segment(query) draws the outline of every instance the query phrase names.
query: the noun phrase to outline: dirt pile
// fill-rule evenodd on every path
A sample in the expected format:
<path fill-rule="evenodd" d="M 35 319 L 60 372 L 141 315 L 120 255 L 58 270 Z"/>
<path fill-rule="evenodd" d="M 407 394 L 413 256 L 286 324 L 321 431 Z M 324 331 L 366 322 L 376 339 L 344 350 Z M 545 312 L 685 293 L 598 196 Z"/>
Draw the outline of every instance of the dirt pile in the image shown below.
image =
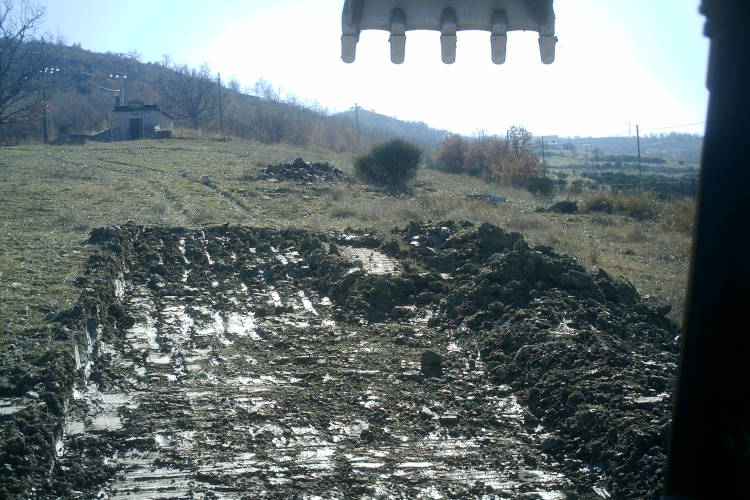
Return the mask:
<path fill-rule="evenodd" d="M 292 180 L 307 184 L 328 183 L 334 183 L 349 180 L 349 177 L 340 169 L 330 166 L 327 162 L 321 163 L 312 163 L 304 160 L 298 157 L 294 161 L 275 165 L 269 165 L 260 171 L 259 177 L 265 179 L 288 180 Z"/>
<path fill-rule="evenodd" d="M 59 316 L 59 337 L 69 345 L 66 377 L 52 394 L 73 394 L 56 424 L 20 430 L 34 436 L 34 429 L 53 429 L 31 453 L 52 475 L 16 486 L 67 496 L 117 495 L 188 496 L 198 494 L 266 498 L 314 493 L 330 497 L 434 496 L 559 498 L 655 496 L 665 461 L 660 432 L 667 421 L 677 350 L 675 326 L 659 311 L 644 305 L 634 288 L 599 271 L 592 273 L 548 247 L 529 247 L 521 235 L 490 226 L 448 221 L 435 224 L 412 223 L 385 236 L 352 230 L 330 233 L 223 226 L 199 230 L 129 226 L 96 229 L 89 239 L 101 247 L 81 281 L 82 297 L 75 309 Z"/>
<path fill-rule="evenodd" d="M 618 497 L 656 496 L 660 487 L 665 457 L 663 428 L 668 420 L 678 349 L 678 328 L 664 316 L 669 311 L 647 307 L 631 284 L 614 279 L 601 269 L 591 274 L 569 257 L 544 246 L 530 248 L 518 233 L 509 233 L 488 224 L 475 228 L 448 222 L 432 225 L 411 224 L 405 230 L 394 233 L 398 238 L 381 246 L 382 250 L 412 263 L 401 276 L 348 282 L 345 277 L 340 285 L 350 291 L 345 298 L 348 311 L 360 304 L 371 318 L 379 319 L 391 309 L 390 316 L 399 316 L 395 308 L 411 305 L 436 311 L 431 323 L 446 333 L 475 341 L 491 376 L 497 384 L 508 384 L 536 418 L 552 431 L 543 448 L 560 459 L 568 473 L 582 465 L 606 478 L 607 488 Z"/>

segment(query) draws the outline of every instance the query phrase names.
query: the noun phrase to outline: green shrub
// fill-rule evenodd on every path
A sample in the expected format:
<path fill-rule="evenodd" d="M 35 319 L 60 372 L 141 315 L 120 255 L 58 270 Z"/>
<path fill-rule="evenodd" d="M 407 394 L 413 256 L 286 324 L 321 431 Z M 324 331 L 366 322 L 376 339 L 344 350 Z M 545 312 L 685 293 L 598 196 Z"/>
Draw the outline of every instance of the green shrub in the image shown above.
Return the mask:
<path fill-rule="evenodd" d="M 549 197 L 553 194 L 555 187 L 555 181 L 550 178 L 546 177 L 538 177 L 530 179 L 527 183 L 526 188 L 530 193 L 536 196 L 543 197 Z"/>
<path fill-rule="evenodd" d="M 354 164 L 355 171 L 360 178 L 368 183 L 402 188 L 415 177 L 422 155 L 421 150 L 415 145 L 399 139 L 395 139 L 375 145 L 370 151 L 355 159 Z"/>

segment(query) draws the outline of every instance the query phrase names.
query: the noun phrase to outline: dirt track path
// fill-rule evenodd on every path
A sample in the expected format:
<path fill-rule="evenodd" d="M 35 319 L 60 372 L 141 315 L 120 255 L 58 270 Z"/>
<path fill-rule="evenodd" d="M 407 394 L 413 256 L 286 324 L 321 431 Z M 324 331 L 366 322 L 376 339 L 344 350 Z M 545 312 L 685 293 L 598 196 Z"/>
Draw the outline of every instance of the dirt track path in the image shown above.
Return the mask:
<path fill-rule="evenodd" d="M 167 498 L 362 497 L 440 498 L 454 496 L 561 499 L 575 489 L 570 481 L 555 471 L 556 463 L 540 449 L 546 434 L 541 426 L 530 433 L 527 415 L 506 387 L 488 384 L 476 348 L 436 334 L 427 324 L 428 310 L 409 320 L 372 325 L 338 322 L 330 301 L 296 282 L 293 269 L 305 265 L 293 248 L 257 247 L 237 256 L 229 240 L 189 237 L 164 242 L 150 257 L 163 262 L 180 255 L 183 269 L 164 277 L 152 274 L 149 280 L 126 275 L 116 283 L 118 297 L 136 323 L 120 327 L 119 335 L 96 342 L 96 325 L 91 325 L 89 355 L 86 346 L 77 346 L 79 363 L 88 376 L 86 385 L 77 387 L 58 451 L 61 470 L 69 474 L 73 496 L 88 497 L 95 493 L 111 498 Z M 420 371 L 420 356 L 428 347 L 444 355 L 442 376 L 426 377 Z M 281 266 L 288 270 L 286 278 L 268 279 Z M 392 272 L 381 261 L 368 272 Z"/>

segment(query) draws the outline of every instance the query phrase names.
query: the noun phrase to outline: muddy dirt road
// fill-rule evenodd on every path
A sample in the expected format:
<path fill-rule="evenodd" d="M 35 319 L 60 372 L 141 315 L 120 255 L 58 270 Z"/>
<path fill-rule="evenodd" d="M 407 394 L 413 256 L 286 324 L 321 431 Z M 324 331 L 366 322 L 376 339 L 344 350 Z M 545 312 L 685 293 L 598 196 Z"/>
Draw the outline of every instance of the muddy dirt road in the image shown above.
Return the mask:
<path fill-rule="evenodd" d="M 570 259 L 545 248 L 530 249 L 519 236 L 487 225 L 479 228 L 448 222 L 434 225 L 413 224 L 386 237 L 353 232 L 346 234 L 312 234 L 304 231 L 219 227 L 198 231 L 130 226 L 97 229 L 90 237 L 103 251 L 92 259 L 79 304 L 66 318 L 77 375 L 55 439 L 55 461 L 45 491 L 81 498 L 287 498 L 296 495 L 309 498 L 605 498 L 611 495 L 654 495 L 658 489 L 664 456 L 660 441 L 667 416 L 676 349 L 674 325 L 642 304 L 633 289 L 602 274 L 588 274 Z"/>

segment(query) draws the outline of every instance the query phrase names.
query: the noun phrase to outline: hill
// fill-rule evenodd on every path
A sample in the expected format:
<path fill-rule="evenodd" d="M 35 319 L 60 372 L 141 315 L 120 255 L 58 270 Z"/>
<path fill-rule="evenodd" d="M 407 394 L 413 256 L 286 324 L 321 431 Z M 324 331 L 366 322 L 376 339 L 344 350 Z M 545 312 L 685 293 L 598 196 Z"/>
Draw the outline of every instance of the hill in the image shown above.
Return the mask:
<path fill-rule="evenodd" d="M 157 104 L 175 117 L 175 129 L 192 128 L 193 124 L 184 111 L 167 97 L 166 82 L 193 69 L 173 64 L 166 58 L 164 63 L 143 63 L 136 54 L 98 53 L 82 49 L 80 45 L 46 44 L 43 49 L 37 40 L 28 42 L 32 51 L 45 53 L 44 66 L 56 69 L 45 81 L 40 82 L 40 91 L 44 86 L 48 107 L 48 126 L 52 140 L 63 125 L 78 133 L 97 133 L 113 126 L 113 113 L 115 90 L 124 88 L 122 99 L 129 103 L 136 101 Z M 282 143 L 321 147 L 338 151 L 355 151 L 358 143 L 353 113 L 330 114 L 319 105 L 301 102 L 294 97 L 286 98 L 268 82 L 261 78 L 254 86 L 242 89 L 237 81 L 222 86 L 223 124 L 226 135 L 268 143 Z M 427 148 L 439 146 L 444 131 L 433 130 L 423 123 L 406 122 L 363 110 L 360 114 L 361 142 L 365 148 L 388 138 L 403 137 Z M 0 131 L 0 144 L 42 140 L 41 112 L 23 122 L 3 127 Z M 204 135 L 216 135 L 220 127 L 216 93 L 208 92 L 206 107 L 210 111 L 201 123 L 200 132 Z M 195 71 L 203 76 L 210 86 L 214 80 L 208 67 Z"/>
<path fill-rule="evenodd" d="M 358 116 L 360 127 L 364 128 L 382 135 L 388 135 L 405 139 L 418 144 L 433 147 L 439 147 L 446 135 L 452 132 L 431 128 L 425 122 L 404 121 L 396 118 L 383 115 L 371 110 L 358 109 Z M 333 116 L 345 117 L 350 120 L 355 120 L 355 111 L 351 109 Z"/>

